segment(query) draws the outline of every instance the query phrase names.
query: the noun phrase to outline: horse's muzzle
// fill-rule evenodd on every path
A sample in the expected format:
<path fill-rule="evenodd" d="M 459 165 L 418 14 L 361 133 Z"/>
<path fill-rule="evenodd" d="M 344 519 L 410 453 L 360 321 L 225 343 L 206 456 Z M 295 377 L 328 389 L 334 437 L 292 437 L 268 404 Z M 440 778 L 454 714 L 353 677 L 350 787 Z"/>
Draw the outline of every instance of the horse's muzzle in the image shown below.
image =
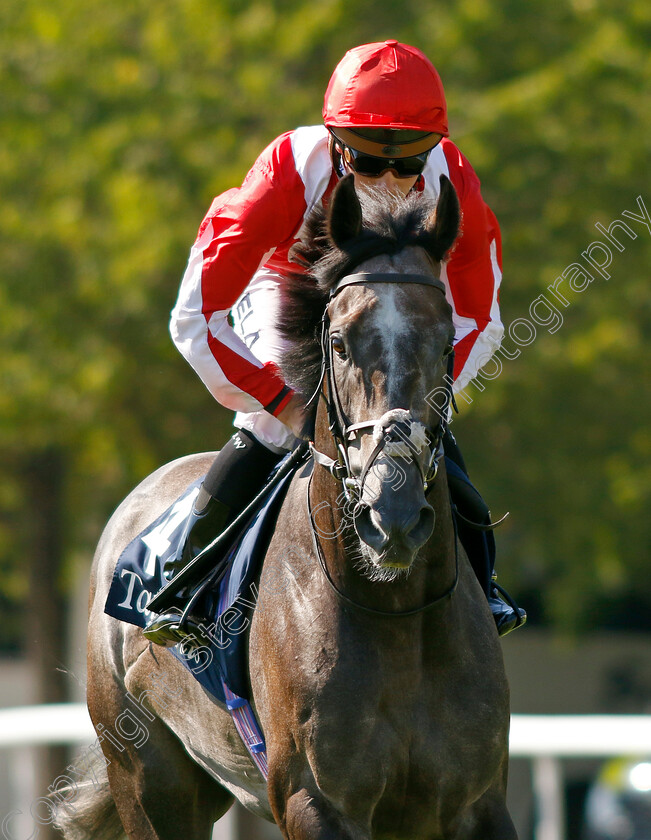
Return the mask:
<path fill-rule="evenodd" d="M 360 539 L 376 553 L 378 566 L 405 569 L 411 565 L 417 552 L 430 537 L 434 529 L 435 517 L 433 508 L 426 502 L 419 506 L 399 506 L 389 510 L 363 505 L 359 508 L 354 521 L 356 531 Z"/>

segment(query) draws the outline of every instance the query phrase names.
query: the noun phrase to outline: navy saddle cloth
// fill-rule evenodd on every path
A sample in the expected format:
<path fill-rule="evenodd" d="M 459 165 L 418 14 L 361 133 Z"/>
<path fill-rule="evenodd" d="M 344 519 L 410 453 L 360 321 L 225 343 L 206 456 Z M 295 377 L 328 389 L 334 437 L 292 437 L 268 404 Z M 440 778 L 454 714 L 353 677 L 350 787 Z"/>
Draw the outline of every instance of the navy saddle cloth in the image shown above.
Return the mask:
<path fill-rule="evenodd" d="M 257 585 L 264 555 L 270 540 L 280 507 L 296 467 L 271 488 L 243 528 L 242 533 L 226 552 L 228 571 L 218 586 L 207 591 L 194 611 L 206 617 L 205 625 L 210 633 L 212 644 L 193 651 L 181 644 L 169 649 L 193 674 L 206 690 L 220 701 L 225 702 L 223 681 L 232 692 L 240 697 L 250 699 L 247 646 L 250 617 L 258 596 Z M 147 610 L 148 601 L 168 582 L 163 576 L 164 563 L 170 558 L 176 557 L 186 521 L 202 482 L 201 478 L 188 487 L 181 497 L 126 547 L 118 560 L 105 606 L 105 613 L 128 623 L 144 627 L 154 614 Z"/>

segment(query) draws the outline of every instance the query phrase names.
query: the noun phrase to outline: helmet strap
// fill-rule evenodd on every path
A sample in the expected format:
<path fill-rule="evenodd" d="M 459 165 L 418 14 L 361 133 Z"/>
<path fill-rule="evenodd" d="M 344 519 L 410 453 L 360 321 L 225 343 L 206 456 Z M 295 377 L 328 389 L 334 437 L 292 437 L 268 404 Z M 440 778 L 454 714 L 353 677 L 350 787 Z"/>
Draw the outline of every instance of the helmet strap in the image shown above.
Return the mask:
<path fill-rule="evenodd" d="M 329 136 L 329 150 L 333 168 L 338 177 L 342 178 L 347 174 L 343 162 L 342 152 L 332 135 Z"/>

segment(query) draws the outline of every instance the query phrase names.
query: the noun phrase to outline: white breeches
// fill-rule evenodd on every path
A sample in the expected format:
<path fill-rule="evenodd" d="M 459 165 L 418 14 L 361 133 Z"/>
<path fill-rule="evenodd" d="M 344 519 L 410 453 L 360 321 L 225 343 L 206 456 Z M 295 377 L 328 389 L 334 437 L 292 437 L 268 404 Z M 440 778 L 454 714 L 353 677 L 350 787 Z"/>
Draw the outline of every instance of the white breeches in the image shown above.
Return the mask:
<path fill-rule="evenodd" d="M 263 268 L 256 273 L 244 292 L 231 310 L 234 330 L 245 343 L 253 354 L 262 362 L 272 361 L 278 363 L 283 349 L 286 343 L 276 328 L 280 304 L 280 288 L 283 278 L 275 272 Z M 247 413 L 237 411 L 234 421 L 235 426 L 249 431 L 272 451 L 283 452 L 292 449 L 298 440 L 289 428 L 274 416 L 263 410 Z"/>

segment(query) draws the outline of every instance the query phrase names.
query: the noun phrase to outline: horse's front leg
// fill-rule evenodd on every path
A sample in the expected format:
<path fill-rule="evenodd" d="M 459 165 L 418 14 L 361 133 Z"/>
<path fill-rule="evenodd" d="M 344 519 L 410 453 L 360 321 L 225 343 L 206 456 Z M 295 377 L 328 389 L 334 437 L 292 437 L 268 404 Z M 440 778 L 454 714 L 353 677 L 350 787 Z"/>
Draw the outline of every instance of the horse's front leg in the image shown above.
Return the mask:
<path fill-rule="evenodd" d="M 269 797 L 274 816 L 286 840 L 370 840 L 371 836 L 370 831 L 355 824 L 338 811 L 325 797 L 312 779 L 306 784 L 289 789 L 286 771 L 274 771 L 270 769 L 269 782 Z"/>
<path fill-rule="evenodd" d="M 518 836 L 505 803 L 505 797 L 502 791 L 489 790 L 475 803 L 468 818 L 464 823 L 464 827 L 456 836 L 455 840 L 518 840 Z"/>

